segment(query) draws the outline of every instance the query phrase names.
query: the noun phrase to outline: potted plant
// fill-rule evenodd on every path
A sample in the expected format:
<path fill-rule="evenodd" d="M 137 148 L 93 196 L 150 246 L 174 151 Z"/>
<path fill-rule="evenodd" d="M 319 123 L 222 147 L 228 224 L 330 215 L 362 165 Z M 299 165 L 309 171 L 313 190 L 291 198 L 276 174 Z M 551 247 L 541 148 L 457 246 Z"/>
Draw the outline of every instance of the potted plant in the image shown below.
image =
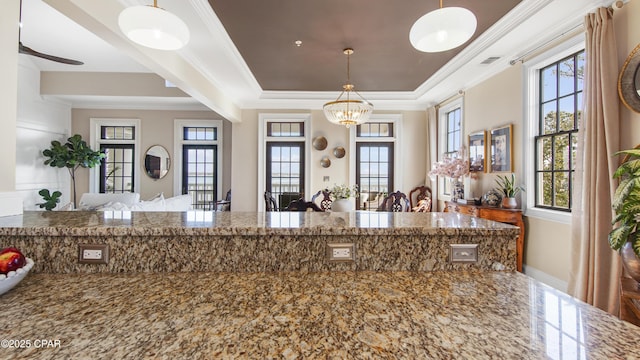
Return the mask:
<path fill-rule="evenodd" d="M 51 142 L 51 148 L 43 150 L 43 155 L 47 158 L 43 164 L 52 166 L 50 167 L 66 168 L 71 176 L 73 191 L 73 202 L 74 208 L 77 208 L 76 197 L 76 182 L 75 180 L 76 170 L 81 167 L 86 168 L 92 168 L 100 164 L 102 160 L 106 155 L 102 152 L 98 151 L 93 151 L 82 138 L 80 134 L 75 134 L 67 139 L 67 143 L 63 144 L 56 140 Z"/>
<path fill-rule="evenodd" d="M 441 161 L 437 161 L 432 164 L 432 168 L 429 173 L 429 175 L 434 181 L 436 176 L 440 176 L 449 178 L 451 185 L 451 200 L 456 201 L 464 198 L 464 186 L 462 182 L 462 177 L 469 175 L 469 161 L 467 152 L 465 146 L 462 146 L 454 155 L 444 154 Z"/>
<path fill-rule="evenodd" d="M 506 176 L 497 175 L 496 182 L 498 186 L 498 191 L 503 195 L 502 204 L 502 208 L 517 208 L 517 203 L 515 197 L 520 191 L 524 191 L 524 187 L 515 185 L 515 174 L 512 173 L 510 178 Z"/>
<path fill-rule="evenodd" d="M 331 210 L 335 212 L 340 212 L 353 211 L 355 207 L 354 203 L 349 199 L 352 197 L 356 198 L 359 196 L 357 184 L 349 186 L 343 184 L 341 185 L 335 185 L 330 189 L 328 191 L 333 201 L 331 206 Z"/>
<path fill-rule="evenodd" d="M 640 282 L 640 234 L 638 231 L 638 222 L 640 219 L 640 149 L 632 149 L 619 152 L 615 155 L 626 154 L 625 158 L 613 175 L 614 179 L 620 179 L 620 183 L 617 187 L 612 200 L 612 207 L 615 212 L 615 216 L 612 222 L 613 228 L 609 234 L 608 239 L 611 248 L 619 251 L 626 271 L 636 281 Z"/>

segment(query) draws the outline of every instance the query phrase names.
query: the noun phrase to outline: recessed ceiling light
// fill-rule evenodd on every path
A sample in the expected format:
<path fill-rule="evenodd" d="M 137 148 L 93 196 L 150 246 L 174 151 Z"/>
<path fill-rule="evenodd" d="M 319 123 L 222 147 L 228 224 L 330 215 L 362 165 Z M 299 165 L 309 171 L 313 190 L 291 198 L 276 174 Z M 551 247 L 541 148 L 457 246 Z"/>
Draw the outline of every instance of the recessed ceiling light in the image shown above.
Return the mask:
<path fill-rule="evenodd" d="M 302 41 L 301 40 L 297 40 L 294 42 L 297 47 L 300 47 L 302 45 Z"/>

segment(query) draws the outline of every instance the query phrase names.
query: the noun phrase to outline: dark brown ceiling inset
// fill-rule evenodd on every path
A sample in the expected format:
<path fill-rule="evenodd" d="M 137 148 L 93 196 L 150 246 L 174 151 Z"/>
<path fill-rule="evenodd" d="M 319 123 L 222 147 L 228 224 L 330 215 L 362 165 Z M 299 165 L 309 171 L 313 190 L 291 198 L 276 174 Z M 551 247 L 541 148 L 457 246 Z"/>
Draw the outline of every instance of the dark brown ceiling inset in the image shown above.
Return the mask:
<path fill-rule="evenodd" d="M 209 0 L 210 4 L 263 90 L 300 91 L 339 91 L 346 78 L 347 59 L 341 50 L 351 46 L 355 51 L 351 58 L 351 79 L 358 91 L 413 91 L 456 55 L 461 50 L 517 5 L 522 0 L 444 0 L 443 7 L 458 6 L 469 8 L 478 18 L 478 27 L 472 39 L 460 47 L 441 53 L 423 53 L 414 49 L 409 42 L 409 31 L 412 25 L 419 17 L 439 7 L 439 0 L 279 0 L 265 1 Z M 303 41 L 301 46 L 296 46 L 295 40 Z"/>

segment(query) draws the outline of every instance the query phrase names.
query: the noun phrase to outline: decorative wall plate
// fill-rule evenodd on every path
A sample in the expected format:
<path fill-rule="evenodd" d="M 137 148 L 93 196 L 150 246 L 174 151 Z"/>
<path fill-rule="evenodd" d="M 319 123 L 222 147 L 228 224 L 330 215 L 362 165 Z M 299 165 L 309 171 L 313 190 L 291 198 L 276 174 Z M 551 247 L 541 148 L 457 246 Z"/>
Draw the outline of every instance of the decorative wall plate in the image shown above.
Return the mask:
<path fill-rule="evenodd" d="M 331 161 L 328 157 L 324 156 L 320 161 L 320 163 L 323 168 L 327 168 L 330 167 L 331 163 Z"/>
<path fill-rule="evenodd" d="M 327 145 L 327 141 L 325 137 L 321 136 L 319 136 L 314 139 L 312 143 L 313 147 L 317 150 L 322 150 L 326 149 Z"/>
<path fill-rule="evenodd" d="M 346 152 L 344 148 L 340 146 L 339 146 L 335 148 L 334 147 L 333 153 L 336 158 L 342 158 L 344 157 Z"/>

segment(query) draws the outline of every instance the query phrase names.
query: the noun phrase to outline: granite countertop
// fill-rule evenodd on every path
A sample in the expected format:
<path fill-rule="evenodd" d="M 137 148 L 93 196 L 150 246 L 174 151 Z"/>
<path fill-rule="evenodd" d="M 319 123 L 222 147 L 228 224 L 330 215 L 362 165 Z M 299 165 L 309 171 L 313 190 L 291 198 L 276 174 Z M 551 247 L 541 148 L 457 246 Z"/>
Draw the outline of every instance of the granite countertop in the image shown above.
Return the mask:
<path fill-rule="evenodd" d="M 324 212 L 219 212 L 199 211 L 177 212 L 68 211 L 45 212 L 41 211 L 26 211 L 23 215 L 0 218 L 0 235 L 40 235 L 63 236 L 108 235 L 234 235 L 241 233 L 245 235 L 265 235 L 274 234 L 297 235 L 374 235 L 379 234 L 412 235 L 421 234 L 458 235 L 462 233 L 469 235 L 487 235 L 498 234 L 517 237 L 520 229 L 514 226 L 455 213 L 413 213 L 363 212 L 338 213 Z"/>
<path fill-rule="evenodd" d="M 30 274 L 14 289 L 0 297 L 0 339 L 19 341 L 2 341 L 1 359 L 144 359 L 148 358 L 181 359 L 245 358 L 324 359 L 590 359 L 636 359 L 640 357 L 640 329 L 519 273 L 507 272 L 347 272 L 218 273 L 58 274 Z"/>

